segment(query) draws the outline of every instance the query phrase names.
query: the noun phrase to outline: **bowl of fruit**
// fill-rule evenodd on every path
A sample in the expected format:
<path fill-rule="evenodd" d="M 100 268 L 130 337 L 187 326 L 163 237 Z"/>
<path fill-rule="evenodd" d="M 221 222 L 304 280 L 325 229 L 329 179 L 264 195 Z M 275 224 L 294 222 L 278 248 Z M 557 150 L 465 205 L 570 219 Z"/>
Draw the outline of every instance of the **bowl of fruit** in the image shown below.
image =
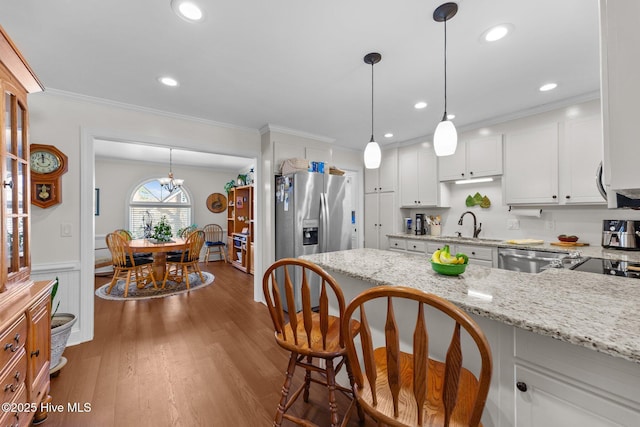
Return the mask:
<path fill-rule="evenodd" d="M 450 253 L 449 245 L 445 245 L 442 249 L 435 251 L 432 255 L 431 260 L 432 269 L 437 273 L 450 276 L 456 276 L 465 272 L 468 263 L 468 256 L 462 253 L 458 253 L 454 255 Z"/>
<path fill-rule="evenodd" d="M 565 242 L 574 243 L 578 241 L 578 236 L 572 235 L 568 235 L 562 234 L 558 236 L 558 240 L 562 242 Z"/>

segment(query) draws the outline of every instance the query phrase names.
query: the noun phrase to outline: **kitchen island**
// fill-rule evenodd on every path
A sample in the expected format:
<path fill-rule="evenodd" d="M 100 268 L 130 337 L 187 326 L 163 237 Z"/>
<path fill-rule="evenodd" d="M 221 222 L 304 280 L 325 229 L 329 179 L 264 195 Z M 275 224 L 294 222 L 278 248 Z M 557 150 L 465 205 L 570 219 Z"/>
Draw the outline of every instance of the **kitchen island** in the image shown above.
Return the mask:
<path fill-rule="evenodd" d="M 494 358 L 494 375 L 483 422 L 484 426 L 637 425 L 640 419 L 640 289 L 637 279 L 620 278 L 562 269 L 550 269 L 538 274 L 530 274 L 469 265 L 465 273 L 455 277 L 439 275 L 433 271 L 425 254 L 419 255 L 403 252 L 368 249 L 358 249 L 302 257 L 322 266 L 339 281 L 348 301 L 368 287 L 380 285 L 408 286 L 441 296 L 469 312 L 485 332 L 491 345 Z"/>

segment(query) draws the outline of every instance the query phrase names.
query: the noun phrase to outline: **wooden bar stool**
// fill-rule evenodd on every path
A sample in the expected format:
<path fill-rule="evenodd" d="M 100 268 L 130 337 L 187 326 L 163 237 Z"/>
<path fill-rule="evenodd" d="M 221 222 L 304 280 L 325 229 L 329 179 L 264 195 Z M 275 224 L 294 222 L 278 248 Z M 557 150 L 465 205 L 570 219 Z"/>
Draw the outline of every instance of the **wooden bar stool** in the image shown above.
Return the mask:
<path fill-rule="evenodd" d="M 283 348 L 290 352 L 290 356 L 280 402 L 278 406 L 273 425 L 280 426 L 285 418 L 299 425 L 310 426 L 315 424 L 286 413 L 302 392 L 304 401 L 308 402 L 310 383 L 314 382 L 323 385 L 327 388 L 332 427 L 346 425 L 353 407 L 357 405 L 350 389 L 341 386 L 335 382 L 335 375 L 345 366 L 353 388 L 353 376 L 349 366 L 346 362 L 346 353 L 340 328 L 341 318 L 345 308 L 344 296 L 336 281 L 320 267 L 310 262 L 298 259 L 286 258 L 278 261 L 267 269 L 263 277 L 263 290 L 267 306 L 274 326 L 276 342 Z M 352 399 L 340 425 L 336 400 L 336 391 L 344 392 Z M 293 375 L 297 365 L 305 370 L 305 380 L 293 395 L 289 395 Z M 317 311 L 313 311 L 311 291 L 315 279 L 319 284 L 319 304 Z M 329 298 L 337 300 L 339 314 L 336 316 L 329 315 Z M 358 333 L 359 323 L 353 320 L 345 327 L 353 337 Z M 295 313 L 296 295 L 300 295 L 301 303 L 301 310 Z M 314 364 L 314 358 L 324 362 L 324 367 L 320 364 Z M 358 413 L 362 421 L 364 415 L 358 406 Z M 321 378 L 316 378 L 312 373 L 318 374 Z M 285 307 L 290 309 L 285 315 Z"/>
<path fill-rule="evenodd" d="M 361 293 L 347 306 L 343 319 L 342 328 L 349 360 L 355 379 L 354 394 L 361 407 L 381 425 L 396 426 L 481 426 L 480 421 L 490 385 L 492 370 L 492 357 L 488 341 L 479 326 L 463 311 L 451 303 L 437 296 L 409 288 L 393 286 L 379 286 Z M 425 319 L 425 306 L 429 306 L 454 320 L 453 332 L 444 363 L 429 357 L 429 336 Z M 393 302 L 401 298 L 417 302 L 412 354 L 400 350 L 399 330 L 395 315 Z M 477 348 L 481 363 L 479 380 L 468 370 L 462 367 L 461 326 L 468 334 Z M 372 335 L 364 304 L 375 300 L 375 313 L 379 313 L 386 299 L 386 318 L 382 334 Z M 356 351 L 355 336 L 348 325 L 358 308 L 360 313 L 360 336 L 363 371 Z M 410 311 L 403 305 L 402 318 L 411 317 Z M 374 311 L 369 303 L 370 313 Z M 382 345 L 374 349 L 377 344 Z"/>

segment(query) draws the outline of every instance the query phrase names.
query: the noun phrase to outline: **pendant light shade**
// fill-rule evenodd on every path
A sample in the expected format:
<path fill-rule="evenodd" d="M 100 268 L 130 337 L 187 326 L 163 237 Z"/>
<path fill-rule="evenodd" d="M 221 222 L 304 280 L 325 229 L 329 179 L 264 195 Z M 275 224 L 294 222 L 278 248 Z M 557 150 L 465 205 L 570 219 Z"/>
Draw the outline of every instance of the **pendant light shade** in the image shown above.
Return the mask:
<path fill-rule="evenodd" d="M 379 168 L 381 161 L 381 150 L 379 144 L 375 141 L 374 134 L 374 83 L 373 66 L 381 60 L 381 55 L 378 53 L 369 53 L 364 58 L 364 62 L 371 65 L 372 76 L 371 81 L 372 88 L 371 93 L 371 136 L 370 141 L 365 148 L 364 155 L 364 161 L 366 169 L 375 169 Z"/>
<path fill-rule="evenodd" d="M 457 132 L 453 123 L 449 120 L 443 119 L 436 128 L 434 136 L 434 148 L 436 156 L 445 156 L 452 155 L 455 153 L 457 146 Z"/>
<path fill-rule="evenodd" d="M 438 125 L 434 134 L 434 149 L 437 156 L 446 156 L 454 154 L 457 147 L 457 132 L 453 123 L 447 119 L 447 42 L 446 21 L 454 17 L 458 9 L 457 3 L 449 2 L 441 5 L 434 11 L 433 18 L 436 22 L 444 22 L 444 112 L 442 120 Z"/>
<path fill-rule="evenodd" d="M 373 140 L 373 138 L 366 146 L 364 153 L 364 159 L 365 167 L 369 169 L 376 169 L 380 167 L 381 161 L 381 150 L 379 144 Z"/>

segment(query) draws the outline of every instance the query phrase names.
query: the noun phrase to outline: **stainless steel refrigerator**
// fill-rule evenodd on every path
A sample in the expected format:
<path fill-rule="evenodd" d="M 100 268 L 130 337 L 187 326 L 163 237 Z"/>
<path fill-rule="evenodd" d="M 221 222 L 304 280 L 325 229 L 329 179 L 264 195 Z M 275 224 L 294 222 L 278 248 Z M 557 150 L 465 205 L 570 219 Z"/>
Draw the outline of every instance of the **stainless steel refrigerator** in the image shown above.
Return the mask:
<path fill-rule="evenodd" d="M 344 176 L 303 171 L 276 177 L 275 252 L 276 260 L 288 257 L 295 258 L 303 255 L 351 249 L 351 226 L 352 216 L 350 186 Z M 318 280 L 310 283 L 312 296 L 312 304 L 317 305 L 320 284 Z M 296 311 L 300 309 L 301 297 L 297 288 L 295 293 Z M 278 283 L 282 284 L 282 277 L 277 277 Z M 295 283 L 300 283 L 300 278 L 296 278 Z"/>

